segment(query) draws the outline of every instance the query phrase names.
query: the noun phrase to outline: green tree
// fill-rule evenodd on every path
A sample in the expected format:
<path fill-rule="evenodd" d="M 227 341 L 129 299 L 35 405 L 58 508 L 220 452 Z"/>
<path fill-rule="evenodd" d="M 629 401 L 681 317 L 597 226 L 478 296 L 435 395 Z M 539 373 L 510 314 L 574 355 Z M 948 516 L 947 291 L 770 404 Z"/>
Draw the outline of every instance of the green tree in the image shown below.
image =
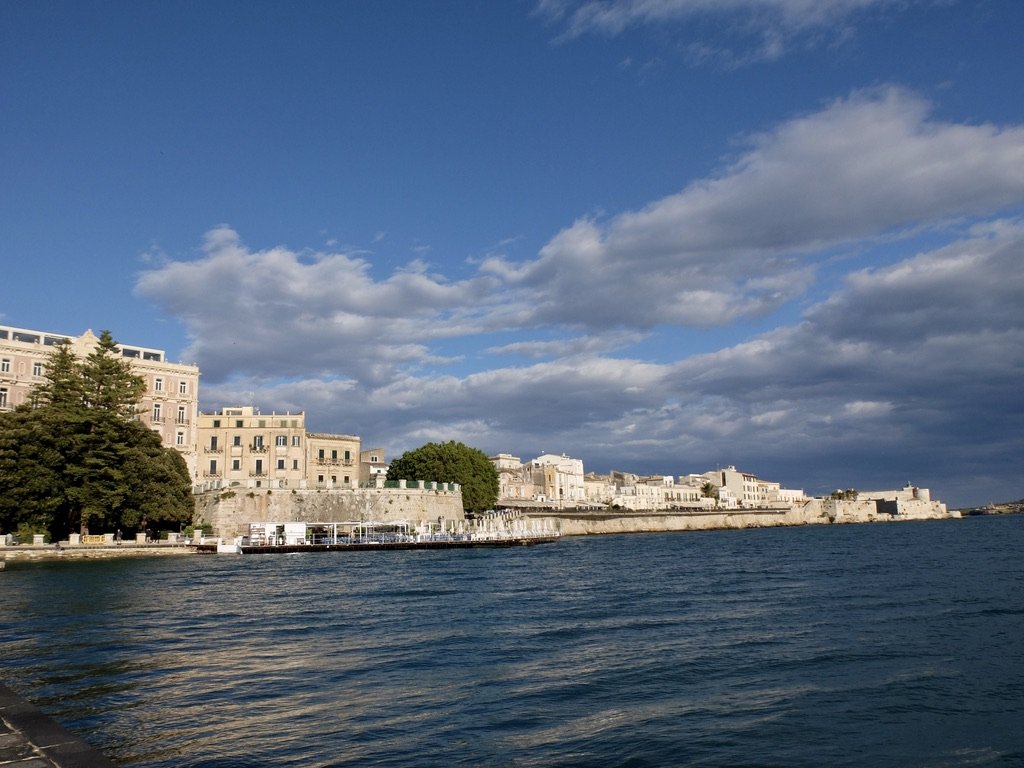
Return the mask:
<path fill-rule="evenodd" d="M 109 331 L 102 331 L 95 348 L 88 356 L 81 367 L 81 373 L 87 405 L 95 410 L 128 419 L 132 419 L 138 414 L 140 398 L 146 389 L 142 378 L 134 374 L 130 365 L 121 355 L 114 340 Z"/>
<path fill-rule="evenodd" d="M 84 360 L 78 360 L 67 345 L 59 345 L 52 351 L 45 369 L 45 380 L 32 392 L 31 405 L 0 415 L 0 530 L 10 530 L 25 526 L 49 530 L 55 541 L 76 530 L 142 529 L 147 523 L 189 521 L 192 513 L 190 480 L 184 461 L 175 450 L 163 447 L 158 436 L 135 419 L 144 384 L 120 355 L 112 336 L 104 330 L 95 350 Z"/>
<path fill-rule="evenodd" d="M 388 480 L 420 480 L 461 484 L 462 490 L 463 506 L 466 511 L 477 513 L 492 508 L 498 497 L 499 484 L 497 471 L 492 463 L 482 451 L 467 446 L 460 442 L 451 441 L 446 443 L 429 443 L 419 448 L 405 453 L 390 464 L 387 476 Z"/>

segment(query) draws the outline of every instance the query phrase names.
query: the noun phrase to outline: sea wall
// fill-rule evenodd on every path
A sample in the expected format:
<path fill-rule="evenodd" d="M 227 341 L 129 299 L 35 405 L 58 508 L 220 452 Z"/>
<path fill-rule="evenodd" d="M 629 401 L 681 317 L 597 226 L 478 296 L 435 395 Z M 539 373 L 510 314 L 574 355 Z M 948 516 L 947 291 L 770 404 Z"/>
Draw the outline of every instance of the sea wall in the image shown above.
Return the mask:
<path fill-rule="evenodd" d="M 655 512 L 553 510 L 533 509 L 522 511 L 525 517 L 540 522 L 564 535 L 576 535 L 755 528 L 819 524 L 883 522 L 918 519 L 946 519 L 960 516 L 958 512 L 949 513 L 943 504 L 936 502 L 902 502 L 891 510 L 876 500 L 848 501 L 814 498 L 792 507 L 772 509 L 704 510 L 682 510 Z"/>
<path fill-rule="evenodd" d="M 250 523 L 373 521 L 378 522 L 437 522 L 439 517 L 449 521 L 464 519 L 461 491 L 439 490 L 432 488 L 363 488 L 326 490 L 236 489 L 205 492 L 194 497 L 194 520 L 196 524 L 210 524 L 215 535 L 228 539 L 248 533 Z"/>

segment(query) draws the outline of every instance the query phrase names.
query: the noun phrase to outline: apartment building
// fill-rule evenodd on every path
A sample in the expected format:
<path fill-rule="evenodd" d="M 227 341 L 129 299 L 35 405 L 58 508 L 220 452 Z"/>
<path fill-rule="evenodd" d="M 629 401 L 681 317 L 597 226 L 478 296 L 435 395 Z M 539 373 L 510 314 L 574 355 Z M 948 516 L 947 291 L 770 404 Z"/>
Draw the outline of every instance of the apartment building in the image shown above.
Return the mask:
<path fill-rule="evenodd" d="M 308 434 L 308 477 L 309 487 L 330 489 L 339 488 L 355 488 L 359 486 L 360 474 L 360 438 L 355 436 L 312 433 Z"/>
<path fill-rule="evenodd" d="M 200 466 L 196 488 L 209 488 L 238 486 L 258 488 L 305 487 L 306 471 L 306 433 L 304 412 L 263 415 L 254 406 L 237 406 L 210 413 L 200 413 L 198 417 L 199 462 Z"/>
<path fill-rule="evenodd" d="M 140 403 L 139 420 L 159 434 L 165 446 L 173 448 L 183 455 L 192 478 L 197 476 L 197 432 L 199 368 L 195 365 L 167 361 L 164 350 L 118 343 L 118 347 L 124 359 L 129 362 L 134 373 L 143 379 L 145 390 Z M 56 345 L 67 343 L 79 358 L 87 357 L 96 347 L 98 337 L 90 330 L 77 337 L 64 334 L 0 325 L 0 410 L 9 410 L 29 400 L 32 389 L 43 380 L 50 353 Z"/>
<path fill-rule="evenodd" d="M 784 504 L 791 505 L 802 501 L 805 497 L 802 490 L 783 489 L 778 482 L 765 481 L 752 474 L 743 472 L 731 466 L 707 472 L 702 475 L 717 487 L 721 498 L 727 494 L 736 499 L 741 507 L 753 508 Z"/>
<path fill-rule="evenodd" d="M 255 406 L 233 406 L 210 413 L 200 413 L 198 419 L 200 467 L 196 491 L 220 488 L 349 489 L 368 484 L 374 476 L 386 471 L 383 448 L 361 451 L 361 439 L 356 436 L 307 432 L 304 412 L 263 414 Z"/>

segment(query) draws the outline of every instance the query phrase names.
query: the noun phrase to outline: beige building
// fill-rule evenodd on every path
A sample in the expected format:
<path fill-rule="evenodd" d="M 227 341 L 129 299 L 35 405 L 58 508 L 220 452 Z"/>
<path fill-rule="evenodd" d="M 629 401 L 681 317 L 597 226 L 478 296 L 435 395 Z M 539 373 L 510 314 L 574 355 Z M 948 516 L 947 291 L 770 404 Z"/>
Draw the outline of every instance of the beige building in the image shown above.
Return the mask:
<path fill-rule="evenodd" d="M 722 469 L 706 472 L 703 476 L 718 488 L 720 499 L 735 499 L 739 507 L 750 508 L 765 508 L 780 505 L 790 505 L 802 503 L 805 498 L 802 490 L 781 489 L 780 483 L 762 480 L 755 475 L 737 470 L 733 465 Z"/>
<path fill-rule="evenodd" d="M 498 472 L 499 482 L 499 499 L 504 502 L 529 501 L 573 507 L 586 501 L 586 492 L 584 482 L 583 461 L 563 455 L 545 454 L 524 465 L 518 457 L 503 453 L 488 457 Z"/>
<path fill-rule="evenodd" d="M 191 477 L 197 478 L 197 431 L 199 370 L 197 365 L 169 362 L 163 350 L 118 343 L 123 359 L 130 363 L 134 373 L 144 379 L 145 389 L 140 405 L 139 420 L 161 435 L 162 443 L 179 451 L 185 459 Z M 79 337 L 0 325 L 0 410 L 9 410 L 28 401 L 32 388 L 44 380 L 44 374 L 49 355 L 56 345 L 67 342 L 78 357 L 84 358 L 94 350 L 99 338 L 89 329 Z"/>
<path fill-rule="evenodd" d="M 342 488 L 357 488 L 359 484 L 361 466 L 360 457 L 360 438 L 355 436 L 312 433 L 308 435 L 308 463 L 307 479 L 310 487 L 327 489 Z"/>
<path fill-rule="evenodd" d="M 362 451 L 360 437 L 307 432 L 304 413 L 264 414 L 253 406 L 234 406 L 211 413 L 200 413 L 198 419 L 200 465 L 196 491 L 224 488 L 311 489 L 351 489 L 373 484 L 377 476 L 386 473 L 384 450 L 379 448 Z"/>

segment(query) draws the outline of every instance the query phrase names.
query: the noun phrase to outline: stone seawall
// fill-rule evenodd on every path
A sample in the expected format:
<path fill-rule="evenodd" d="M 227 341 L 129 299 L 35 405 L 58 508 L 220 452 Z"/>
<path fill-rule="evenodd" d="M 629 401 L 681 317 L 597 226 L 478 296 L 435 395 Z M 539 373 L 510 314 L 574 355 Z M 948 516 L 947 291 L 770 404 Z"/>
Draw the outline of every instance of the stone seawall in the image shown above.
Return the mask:
<path fill-rule="evenodd" d="M 774 509 L 708 510 L 649 512 L 631 512 L 627 511 L 599 512 L 531 509 L 523 512 L 524 517 L 539 521 L 563 535 L 583 535 L 755 528 L 840 523 L 857 523 L 959 518 L 959 512 L 947 512 L 945 505 L 935 502 L 923 502 L 919 504 L 903 504 L 897 512 L 880 512 L 874 501 L 865 502 L 810 499 L 802 504 L 791 507 Z"/>
<path fill-rule="evenodd" d="M 361 521 L 390 522 L 407 521 L 411 523 L 436 522 L 440 516 L 447 521 L 464 520 L 461 491 L 408 488 L 364 488 L 323 490 L 235 489 L 204 492 L 195 496 L 194 523 L 212 525 L 215 535 L 228 540 L 249 533 L 249 523 L 322 522 Z"/>

